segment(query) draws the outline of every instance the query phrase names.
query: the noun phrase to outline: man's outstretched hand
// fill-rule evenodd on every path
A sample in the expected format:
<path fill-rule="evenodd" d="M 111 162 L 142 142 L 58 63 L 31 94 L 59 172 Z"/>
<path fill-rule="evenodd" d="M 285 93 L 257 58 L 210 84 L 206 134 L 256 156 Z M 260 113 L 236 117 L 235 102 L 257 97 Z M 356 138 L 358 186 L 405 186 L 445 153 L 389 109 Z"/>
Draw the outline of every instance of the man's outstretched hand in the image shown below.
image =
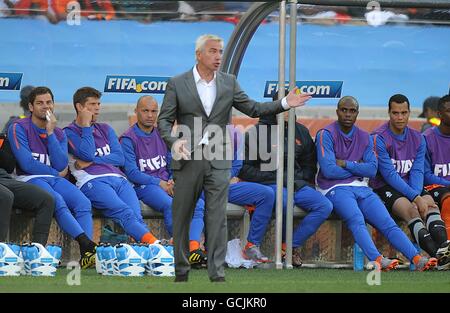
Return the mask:
<path fill-rule="evenodd" d="M 303 106 L 308 100 L 312 98 L 312 96 L 308 94 L 302 94 L 298 88 L 298 87 L 293 88 L 288 94 L 286 98 L 286 100 L 290 108 L 293 108 Z"/>

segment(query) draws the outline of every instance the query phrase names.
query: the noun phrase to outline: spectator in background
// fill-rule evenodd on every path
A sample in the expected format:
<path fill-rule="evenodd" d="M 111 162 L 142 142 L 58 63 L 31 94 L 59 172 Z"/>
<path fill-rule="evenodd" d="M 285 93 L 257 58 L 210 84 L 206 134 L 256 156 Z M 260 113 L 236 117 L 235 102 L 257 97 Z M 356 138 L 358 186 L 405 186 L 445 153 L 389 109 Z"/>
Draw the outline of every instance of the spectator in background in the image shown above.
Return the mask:
<path fill-rule="evenodd" d="M 121 19 L 125 19 L 136 20 L 143 23 L 150 23 L 153 19 L 151 14 L 151 10 L 154 4 L 152 1 L 141 1 L 137 2 L 133 1 L 114 1 L 112 4 L 116 12 L 116 18 Z"/>
<path fill-rule="evenodd" d="M 105 20 L 112 20 L 115 16 L 115 11 L 113 6 L 110 0 L 80 0 L 81 11 L 81 15 L 87 17 L 88 19 Z"/>
<path fill-rule="evenodd" d="M 178 1 L 178 6 L 179 4 L 178 11 L 179 15 L 180 13 L 180 20 L 195 20 L 198 18 L 194 15 L 196 15 L 196 13 L 193 7 L 185 1 Z"/>
<path fill-rule="evenodd" d="M 68 12 L 73 9 L 76 5 L 80 6 L 79 1 L 75 0 L 52 0 L 51 3 L 51 8 L 53 11 L 58 21 L 62 21 L 66 20 Z"/>
<path fill-rule="evenodd" d="M 5 125 L 2 131 L 2 133 L 6 133 L 8 131 L 9 127 L 12 123 L 18 119 L 27 117 L 30 115 L 29 106 L 29 95 L 33 89 L 35 87 L 28 85 L 22 88 L 20 92 L 20 100 L 19 104 L 23 111 L 23 114 L 18 116 L 11 116 Z"/>
<path fill-rule="evenodd" d="M 438 103 L 440 98 L 435 96 L 431 96 L 426 99 L 423 103 L 423 110 L 421 114 L 417 117 L 424 118 L 426 118 L 427 121 L 422 125 L 421 132 L 423 132 L 427 129 L 434 126 L 439 126 L 441 121 L 438 115 Z"/>
<path fill-rule="evenodd" d="M 377 7 L 373 7 L 365 13 L 365 17 L 368 25 L 376 27 L 390 23 L 406 23 L 409 19 L 409 15 L 403 14 L 408 12 L 400 9 L 394 10 L 382 10 Z"/>
<path fill-rule="evenodd" d="M 47 1 L 42 1 L 34 2 L 33 4 L 32 0 L 6 0 L 5 2 L 9 7 L 13 9 L 14 15 L 21 16 L 25 15 L 26 16 L 30 16 L 32 12 L 29 10 L 33 9 L 37 9 L 41 8 L 43 12 L 44 11 L 44 9 L 46 10 Z"/>
<path fill-rule="evenodd" d="M 315 6 L 317 5 L 300 5 L 300 12 L 299 17 L 303 20 L 307 21 L 311 23 L 315 23 L 325 25 L 334 25 L 340 23 L 345 23 L 350 22 L 352 18 L 347 12 L 347 8 L 345 7 Z"/>
<path fill-rule="evenodd" d="M 20 0 L 14 3 L 14 15 L 39 16 L 45 16 L 50 23 L 54 24 L 58 22 L 56 17 L 53 12 L 49 10 L 48 0 Z M 9 1 L 10 3 L 13 1 Z"/>
<path fill-rule="evenodd" d="M 14 4 L 12 1 L 8 0 L 3 0 L 5 1 L 0 1 L 0 17 L 4 17 L 9 16 L 13 14 L 13 10 Z"/>
<path fill-rule="evenodd" d="M 450 9 L 439 8 L 431 9 L 421 8 L 419 9 L 415 8 L 414 8 L 407 9 L 410 11 L 410 15 L 416 20 L 425 20 L 429 23 L 434 23 L 439 24 L 443 22 L 448 22 L 450 19 Z"/>

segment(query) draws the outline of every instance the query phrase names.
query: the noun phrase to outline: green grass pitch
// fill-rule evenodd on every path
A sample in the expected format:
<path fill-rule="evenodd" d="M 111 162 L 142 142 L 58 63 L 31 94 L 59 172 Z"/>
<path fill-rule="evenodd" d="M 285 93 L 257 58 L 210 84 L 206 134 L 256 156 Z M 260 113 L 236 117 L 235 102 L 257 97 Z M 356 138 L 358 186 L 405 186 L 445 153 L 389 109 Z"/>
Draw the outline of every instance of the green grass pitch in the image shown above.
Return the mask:
<path fill-rule="evenodd" d="M 69 286 L 66 281 L 68 270 L 64 269 L 58 270 L 56 277 L 32 277 L 28 276 L 10 277 L 0 277 L 0 293 L 15 292 L 62 292 L 66 293 L 79 292 L 110 292 L 189 293 L 227 293 L 231 292 L 272 293 L 310 293 L 323 292 L 327 293 L 340 292 L 348 293 L 407 292 L 450 292 L 450 275 L 449 271 L 413 272 L 406 270 L 398 270 L 380 274 L 380 285 L 367 285 L 366 278 L 369 271 L 361 272 L 356 272 L 346 269 L 304 269 L 281 270 L 269 269 L 226 269 L 226 283 L 210 283 L 206 270 L 191 270 L 188 283 L 173 283 L 173 277 L 121 277 L 101 276 L 93 270 L 81 270 L 80 286 Z"/>

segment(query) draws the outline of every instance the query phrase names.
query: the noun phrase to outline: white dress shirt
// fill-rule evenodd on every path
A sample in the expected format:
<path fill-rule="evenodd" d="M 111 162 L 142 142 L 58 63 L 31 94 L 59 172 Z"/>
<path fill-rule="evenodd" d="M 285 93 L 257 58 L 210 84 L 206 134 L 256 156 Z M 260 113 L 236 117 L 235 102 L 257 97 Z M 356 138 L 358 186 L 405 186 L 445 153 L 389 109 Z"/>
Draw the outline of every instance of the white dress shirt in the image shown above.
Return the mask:
<path fill-rule="evenodd" d="M 216 72 L 214 72 L 214 77 L 209 83 L 201 77 L 195 65 L 193 68 L 193 73 L 194 79 L 199 96 L 205 111 L 208 116 L 209 116 L 216 98 Z"/>
<path fill-rule="evenodd" d="M 209 116 L 216 98 L 216 72 L 214 72 L 214 77 L 209 83 L 202 79 L 195 65 L 193 68 L 193 73 L 194 79 L 199 96 L 205 111 L 207 114 Z M 286 110 L 290 108 L 287 102 L 286 97 L 284 97 L 281 103 L 283 108 Z"/>

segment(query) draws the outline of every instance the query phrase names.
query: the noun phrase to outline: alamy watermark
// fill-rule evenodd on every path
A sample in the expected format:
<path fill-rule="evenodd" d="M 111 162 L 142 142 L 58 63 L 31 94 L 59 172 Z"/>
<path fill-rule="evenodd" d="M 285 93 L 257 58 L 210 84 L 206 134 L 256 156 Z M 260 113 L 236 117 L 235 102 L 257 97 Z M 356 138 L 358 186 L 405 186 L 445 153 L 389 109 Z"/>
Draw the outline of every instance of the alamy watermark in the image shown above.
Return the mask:
<path fill-rule="evenodd" d="M 81 10 L 80 5 L 78 1 L 71 1 L 66 5 L 67 13 L 66 21 L 69 26 L 77 26 L 81 25 Z"/>
<path fill-rule="evenodd" d="M 366 279 L 366 283 L 370 286 L 377 286 L 381 285 L 381 268 L 379 263 L 374 261 L 367 263 L 366 269 L 372 270 L 367 274 Z"/>
<path fill-rule="evenodd" d="M 66 279 L 67 285 L 72 286 L 80 286 L 81 284 L 81 271 L 80 264 L 76 261 L 72 261 L 67 264 L 67 269 L 71 271 L 67 274 Z"/>

